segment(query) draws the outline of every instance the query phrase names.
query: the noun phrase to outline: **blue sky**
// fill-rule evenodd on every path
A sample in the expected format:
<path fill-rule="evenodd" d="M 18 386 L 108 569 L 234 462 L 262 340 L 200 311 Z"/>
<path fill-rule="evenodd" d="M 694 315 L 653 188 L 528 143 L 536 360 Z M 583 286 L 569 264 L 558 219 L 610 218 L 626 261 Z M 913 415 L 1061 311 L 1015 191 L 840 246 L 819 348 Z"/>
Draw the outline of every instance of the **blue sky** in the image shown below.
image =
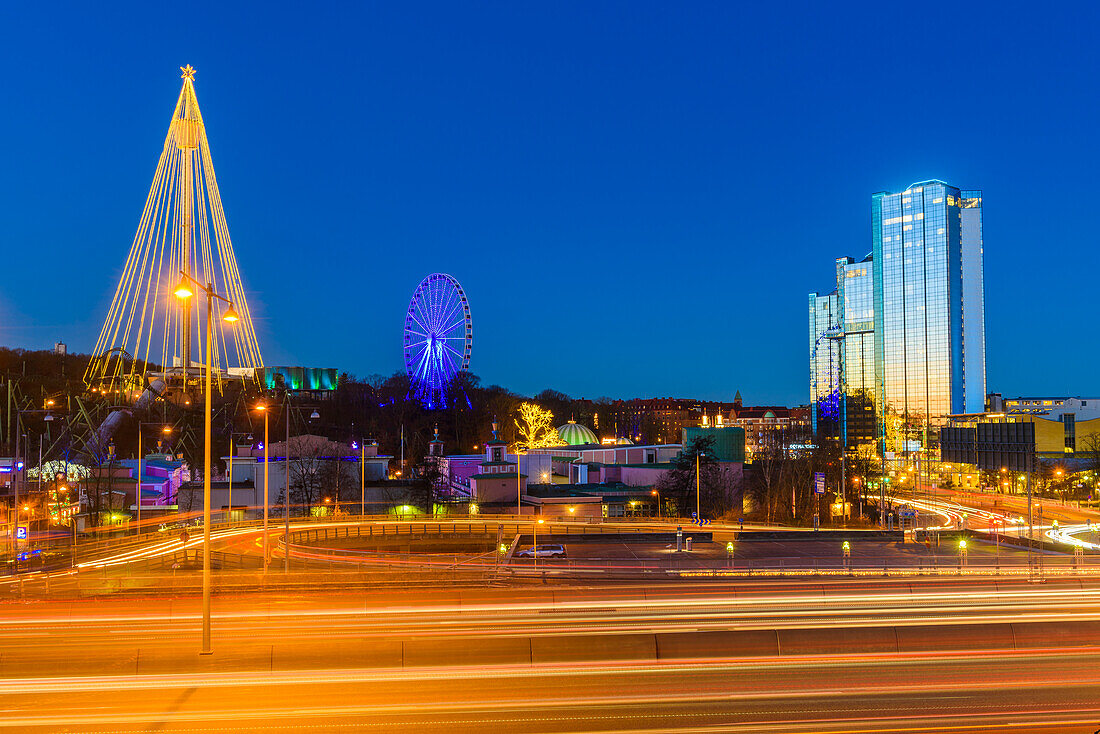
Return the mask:
<path fill-rule="evenodd" d="M 90 351 L 132 239 L 179 88 L 179 66 L 192 63 L 227 217 L 267 363 L 334 366 L 361 376 L 400 369 L 403 313 L 416 284 L 431 271 L 449 272 L 461 281 L 470 298 L 476 334 L 471 368 L 485 380 L 529 394 L 551 386 L 578 397 L 685 396 L 793 404 L 807 400 L 806 293 L 830 289 L 834 257 L 868 252 L 870 195 L 932 177 L 984 192 L 988 386 L 1004 393 L 1095 394 L 1094 276 L 1099 266 L 1093 221 L 1098 169 L 1095 10 L 1048 5 L 1040 15 L 966 2 L 915 15 L 903 4 L 699 3 L 195 4 L 5 6 L 0 12 L 4 156 L 0 188 L 0 234 L 7 274 L 0 289 L 0 344 L 41 349 L 62 338 L 73 350 Z"/>

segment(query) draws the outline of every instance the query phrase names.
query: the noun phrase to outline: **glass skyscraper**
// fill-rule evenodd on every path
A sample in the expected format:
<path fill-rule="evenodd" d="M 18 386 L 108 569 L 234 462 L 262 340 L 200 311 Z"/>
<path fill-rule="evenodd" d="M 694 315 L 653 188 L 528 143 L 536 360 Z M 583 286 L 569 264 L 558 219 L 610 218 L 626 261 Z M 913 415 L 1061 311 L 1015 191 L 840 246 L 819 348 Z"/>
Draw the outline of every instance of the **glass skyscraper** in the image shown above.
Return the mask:
<path fill-rule="evenodd" d="M 815 434 L 842 439 L 849 448 L 872 443 L 887 452 L 912 451 L 921 445 L 928 426 L 942 423 L 945 415 L 983 411 L 986 392 L 981 191 L 961 191 L 938 180 L 915 184 L 900 193 L 881 192 L 872 196 L 872 252 L 861 263 L 845 257 L 836 261 L 836 291 L 826 296 L 810 294 L 810 395 Z"/>
<path fill-rule="evenodd" d="M 810 368 L 811 418 L 815 434 L 837 439 L 844 438 L 847 446 L 854 447 L 874 443 L 877 427 L 875 416 L 874 305 L 873 264 L 869 255 L 862 262 L 847 257 L 836 260 L 836 289 L 829 295 L 810 294 Z"/>

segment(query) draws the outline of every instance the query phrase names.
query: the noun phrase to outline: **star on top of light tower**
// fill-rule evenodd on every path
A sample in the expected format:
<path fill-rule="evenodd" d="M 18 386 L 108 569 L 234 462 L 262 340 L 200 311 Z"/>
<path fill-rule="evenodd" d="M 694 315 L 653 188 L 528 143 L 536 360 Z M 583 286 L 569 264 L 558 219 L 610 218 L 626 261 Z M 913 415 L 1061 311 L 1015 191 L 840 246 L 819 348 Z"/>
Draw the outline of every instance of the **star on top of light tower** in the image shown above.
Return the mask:
<path fill-rule="evenodd" d="M 182 73 L 181 78 L 185 80 L 193 81 L 195 70 L 189 63 L 186 67 L 179 67 Z"/>

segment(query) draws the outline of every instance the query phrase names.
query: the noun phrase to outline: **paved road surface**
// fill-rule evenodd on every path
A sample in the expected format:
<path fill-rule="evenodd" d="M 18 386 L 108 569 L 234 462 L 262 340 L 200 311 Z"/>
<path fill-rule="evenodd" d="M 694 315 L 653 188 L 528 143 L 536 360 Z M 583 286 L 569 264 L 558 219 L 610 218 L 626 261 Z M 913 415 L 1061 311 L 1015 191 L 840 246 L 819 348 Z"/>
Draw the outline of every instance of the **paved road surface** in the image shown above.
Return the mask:
<path fill-rule="evenodd" d="M 913 655 L 902 659 L 868 656 L 814 660 L 728 660 L 706 664 L 602 664 L 575 666 L 445 668 L 396 671 L 325 670 L 302 673 L 248 673 L 105 677 L 83 680 L 5 681 L 0 691 L 1 729 L 24 732 L 64 731 L 77 732 L 343 732 L 556 732 L 1092 732 L 1100 726 L 1100 677 L 1092 654 Z"/>

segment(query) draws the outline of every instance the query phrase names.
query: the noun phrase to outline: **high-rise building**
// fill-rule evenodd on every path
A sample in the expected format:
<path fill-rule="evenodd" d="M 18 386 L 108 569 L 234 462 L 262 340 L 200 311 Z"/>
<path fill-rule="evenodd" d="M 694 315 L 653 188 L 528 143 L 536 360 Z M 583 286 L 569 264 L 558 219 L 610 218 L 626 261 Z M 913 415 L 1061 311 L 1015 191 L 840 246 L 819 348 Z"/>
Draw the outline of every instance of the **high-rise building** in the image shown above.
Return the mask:
<path fill-rule="evenodd" d="M 874 348 L 874 277 L 873 264 L 870 255 L 858 262 L 849 257 L 836 259 L 836 289 L 828 295 L 810 294 L 810 380 L 811 418 L 814 434 L 843 441 L 849 447 L 873 444 L 876 434 Z"/>
<path fill-rule="evenodd" d="M 962 191 L 939 180 L 913 184 L 901 193 L 880 192 L 872 196 L 872 236 L 874 268 L 875 352 L 876 385 L 880 402 L 880 419 L 887 451 L 910 449 L 920 440 L 928 424 L 942 423 L 946 415 L 983 411 L 985 398 L 985 357 L 982 228 L 982 196 L 980 191 Z"/>
<path fill-rule="evenodd" d="M 942 424 L 947 415 L 983 411 L 985 398 L 985 350 L 981 191 L 963 191 L 940 181 L 925 181 L 898 193 L 879 192 L 872 196 L 872 252 L 860 263 L 844 257 L 836 260 L 836 289 L 828 295 L 810 294 L 810 390 L 814 434 L 843 440 L 849 448 L 872 443 L 889 452 L 914 450 L 924 444 L 928 426 Z"/>

